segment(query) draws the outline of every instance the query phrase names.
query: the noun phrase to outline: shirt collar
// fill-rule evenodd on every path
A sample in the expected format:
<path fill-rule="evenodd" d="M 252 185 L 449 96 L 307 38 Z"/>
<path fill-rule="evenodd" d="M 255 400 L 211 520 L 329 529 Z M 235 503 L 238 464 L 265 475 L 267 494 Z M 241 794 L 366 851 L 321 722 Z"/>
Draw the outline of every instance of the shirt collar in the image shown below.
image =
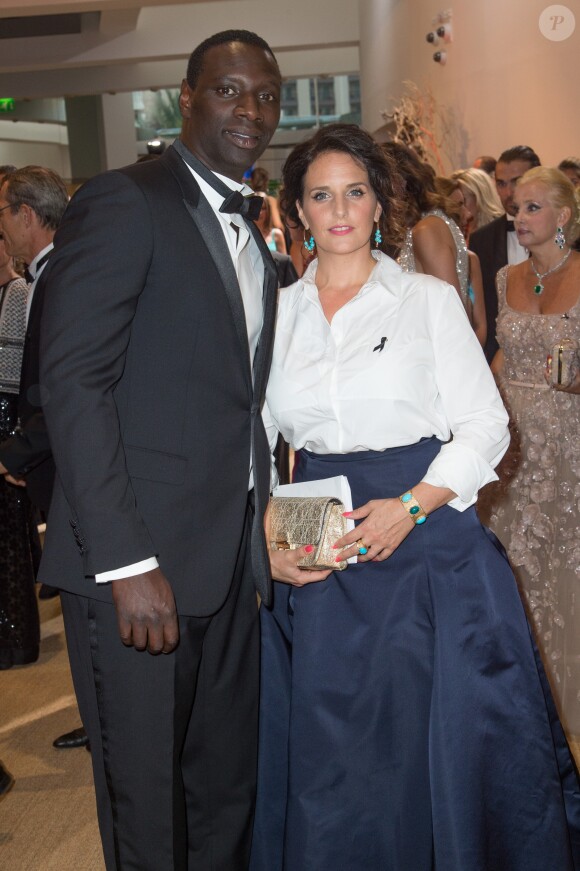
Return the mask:
<path fill-rule="evenodd" d="M 385 290 L 393 295 L 397 295 L 392 280 L 399 278 L 403 273 L 401 267 L 391 258 L 379 250 L 371 250 L 371 254 L 376 263 L 367 280 L 354 299 L 365 293 L 378 284 Z M 296 286 L 298 290 L 303 289 L 308 298 L 317 298 L 317 290 L 315 281 L 318 264 L 317 258 L 310 263 Z M 295 304 L 300 294 L 297 292 L 292 304 Z"/>
<path fill-rule="evenodd" d="M 44 255 L 50 252 L 54 248 L 54 244 L 52 242 L 37 253 L 37 254 L 28 266 L 28 270 L 34 281 L 38 277 L 37 270 L 38 261 L 42 259 Z"/>

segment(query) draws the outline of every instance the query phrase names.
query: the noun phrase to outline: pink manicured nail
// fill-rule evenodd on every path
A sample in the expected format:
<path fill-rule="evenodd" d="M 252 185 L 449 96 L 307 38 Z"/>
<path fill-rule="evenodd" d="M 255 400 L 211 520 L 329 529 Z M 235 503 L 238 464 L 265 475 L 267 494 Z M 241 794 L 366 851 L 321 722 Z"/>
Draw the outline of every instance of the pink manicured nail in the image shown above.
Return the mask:
<path fill-rule="evenodd" d="M 311 553 L 314 549 L 315 548 L 311 545 L 307 545 L 306 547 L 305 545 L 305 550 L 307 553 Z"/>
<path fill-rule="evenodd" d="M 344 558 L 340 555 L 339 556 L 335 558 L 336 563 L 337 562 L 341 562 Z"/>
<path fill-rule="evenodd" d="M 343 512 L 342 516 L 346 517 L 350 517 L 353 512 Z"/>

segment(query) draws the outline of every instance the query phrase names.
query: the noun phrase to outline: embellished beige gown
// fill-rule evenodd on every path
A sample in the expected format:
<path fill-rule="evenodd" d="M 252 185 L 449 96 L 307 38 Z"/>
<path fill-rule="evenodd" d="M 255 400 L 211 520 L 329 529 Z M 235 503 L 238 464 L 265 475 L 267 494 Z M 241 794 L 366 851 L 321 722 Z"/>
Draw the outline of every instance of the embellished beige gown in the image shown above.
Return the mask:
<path fill-rule="evenodd" d="M 580 396 L 550 389 L 543 376 L 546 358 L 556 342 L 563 338 L 572 339 L 580 349 L 580 300 L 563 315 L 538 315 L 513 310 L 506 302 L 507 266 L 497 276 L 499 311 L 497 325 L 498 342 L 504 353 L 504 366 L 500 382 L 500 389 L 511 418 L 512 444 L 497 470 L 500 480 L 483 488 L 478 505 L 479 516 L 495 533 L 506 548 L 525 598 L 563 722 L 570 736 L 580 738 Z"/>

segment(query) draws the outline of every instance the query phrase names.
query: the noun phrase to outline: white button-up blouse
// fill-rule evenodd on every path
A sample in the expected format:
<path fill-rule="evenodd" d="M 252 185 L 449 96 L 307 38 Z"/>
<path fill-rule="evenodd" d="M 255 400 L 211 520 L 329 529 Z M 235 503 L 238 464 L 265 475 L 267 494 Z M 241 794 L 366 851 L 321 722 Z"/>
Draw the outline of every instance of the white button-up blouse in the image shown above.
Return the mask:
<path fill-rule="evenodd" d="M 461 511 L 473 504 L 482 485 L 497 479 L 494 469 L 509 446 L 508 418 L 488 366 L 455 289 L 437 278 L 421 274 L 405 273 L 389 256 L 373 251 L 377 263 L 364 287 L 327 322 L 319 301 L 315 282 L 317 261 L 311 263 L 302 279 L 281 291 L 273 359 L 264 415 L 272 443 L 278 430 L 294 449 L 305 448 L 316 454 L 382 450 L 416 443 L 422 438 L 435 436 L 445 442 L 422 480 L 434 486 L 447 487 L 458 495 L 449 505 Z"/>

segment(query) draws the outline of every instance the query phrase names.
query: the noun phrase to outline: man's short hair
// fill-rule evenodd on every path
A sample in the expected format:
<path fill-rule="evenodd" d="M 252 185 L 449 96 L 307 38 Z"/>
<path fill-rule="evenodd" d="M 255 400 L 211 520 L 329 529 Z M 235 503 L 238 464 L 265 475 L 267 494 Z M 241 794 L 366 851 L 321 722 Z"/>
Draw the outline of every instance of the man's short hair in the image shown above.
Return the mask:
<path fill-rule="evenodd" d="M 517 160 L 526 162 L 530 164 L 530 169 L 541 165 L 540 159 L 530 146 L 520 145 L 506 150 L 499 157 L 497 161 L 499 163 L 510 163 Z"/>
<path fill-rule="evenodd" d="M 278 66 L 276 58 L 272 50 L 266 41 L 254 33 L 246 30 L 238 30 L 232 29 L 217 33 L 205 40 L 196 47 L 190 56 L 187 69 L 186 78 L 189 87 L 194 90 L 203 67 L 203 62 L 206 52 L 213 47 L 233 42 L 238 42 L 255 46 L 262 49 L 270 54 L 274 62 Z"/>
<path fill-rule="evenodd" d="M 492 174 L 494 172 L 497 161 L 493 156 L 487 155 L 479 155 L 475 160 L 473 166 L 477 163 L 479 164 L 477 168 L 480 169 L 488 174 Z"/>
<path fill-rule="evenodd" d="M 67 190 L 63 180 L 55 171 L 44 167 L 29 165 L 8 174 L 3 182 L 3 194 L 7 203 L 13 206 L 12 211 L 16 211 L 21 204 L 27 204 L 36 214 L 42 227 L 54 230 L 58 228 L 68 204 L 69 199 Z"/>

